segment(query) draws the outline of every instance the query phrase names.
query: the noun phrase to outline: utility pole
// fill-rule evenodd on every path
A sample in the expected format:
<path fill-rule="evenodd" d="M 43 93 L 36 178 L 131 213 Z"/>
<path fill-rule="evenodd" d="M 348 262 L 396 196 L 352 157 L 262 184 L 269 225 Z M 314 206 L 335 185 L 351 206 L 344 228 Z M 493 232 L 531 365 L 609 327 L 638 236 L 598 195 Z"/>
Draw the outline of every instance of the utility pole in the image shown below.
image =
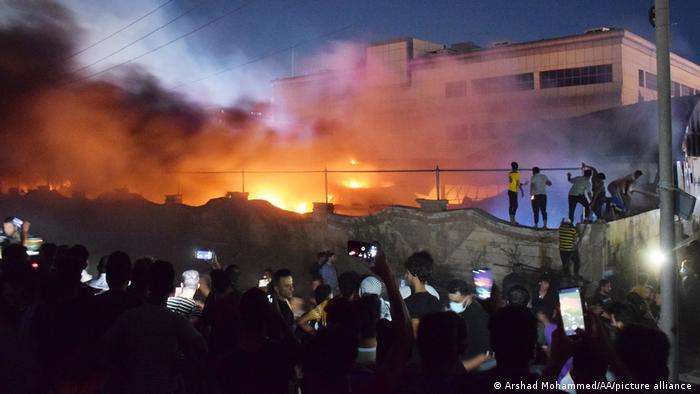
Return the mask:
<path fill-rule="evenodd" d="M 678 273 L 674 250 L 674 197 L 672 149 L 671 108 L 670 90 L 671 86 L 670 69 L 669 28 L 669 0 L 655 0 L 655 16 L 654 21 L 656 29 L 657 84 L 658 97 L 657 101 L 658 121 L 659 153 L 659 179 L 660 209 L 660 247 L 666 258 L 661 270 L 660 286 L 662 303 L 660 316 L 661 328 L 668 337 L 671 347 L 668 363 L 669 369 L 669 381 L 673 383 L 678 382 L 678 366 L 679 362 L 677 326 L 677 297 Z"/>

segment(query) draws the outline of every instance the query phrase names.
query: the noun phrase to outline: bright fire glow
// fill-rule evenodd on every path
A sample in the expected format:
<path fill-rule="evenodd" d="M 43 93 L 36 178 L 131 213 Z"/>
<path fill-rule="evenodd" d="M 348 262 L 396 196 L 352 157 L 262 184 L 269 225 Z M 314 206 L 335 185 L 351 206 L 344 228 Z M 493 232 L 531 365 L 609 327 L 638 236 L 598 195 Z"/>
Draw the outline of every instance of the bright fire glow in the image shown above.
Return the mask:
<path fill-rule="evenodd" d="M 349 188 L 354 189 L 364 188 L 368 187 L 367 183 L 358 180 L 352 179 L 343 182 L 343 185 Z"/>
<path fill-rule="evenodd" d="M 266 200 L 271 204 L 281 209 L 303 214 L 311 211 L 309 202 L 305 201 L 300 201 L 297 199 L 287 198 L 282 195 L 282 193 L 275 192 L 268 190 L 258 192 L 251 192 L 249 199 L 255 199 Z"/>
<path fill-rule="evenodd" d="M 350 159 L 350 164 L 352 165 L 356 165 L 357 163 L 357 161 L 353 159 Z"/>

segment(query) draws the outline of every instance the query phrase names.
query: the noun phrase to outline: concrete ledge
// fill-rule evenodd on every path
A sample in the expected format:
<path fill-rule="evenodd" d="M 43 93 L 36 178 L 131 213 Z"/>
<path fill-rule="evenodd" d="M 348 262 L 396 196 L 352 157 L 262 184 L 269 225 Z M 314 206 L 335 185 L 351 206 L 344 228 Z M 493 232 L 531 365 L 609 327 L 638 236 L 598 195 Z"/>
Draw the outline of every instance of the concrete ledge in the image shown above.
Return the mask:
<path fill-rule="evenodd" d="M 422 211 L 431 212 L 436 212 L 447 211 L 448 200 L 441 200 L 419 199 L 415 199 L 419 204 Z"/>

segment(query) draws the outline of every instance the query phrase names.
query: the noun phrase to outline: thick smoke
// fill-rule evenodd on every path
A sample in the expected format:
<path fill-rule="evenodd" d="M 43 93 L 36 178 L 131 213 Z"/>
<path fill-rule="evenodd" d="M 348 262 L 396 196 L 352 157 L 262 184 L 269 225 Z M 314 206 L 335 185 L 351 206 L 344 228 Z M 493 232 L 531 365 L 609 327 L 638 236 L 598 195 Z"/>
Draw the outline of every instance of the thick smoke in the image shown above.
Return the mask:
<path fill-rule="evenodd" d="M 431 91 L 429 86 L 445 86 L 428 82 L 419 70 L 439 66 L 444 75 L 431 76 L 447 83 L 465 66 L 447 55 L 411 63 L 412 89 L 406 89 L 392 65 L 366 64 L 363 45 L 335 44 L 310 62 L 333 70 L 299 86 L 292 80 L 275 83 L 275 103 L 240 102 L 226 108 L 206 108 L 162 87 L 158 79 L 138 66 L 122 66 L 107 79 L 93 80 L 69 71 L 78 68 L 68 60 L 79 33 L 68 11 L 51 2 L 15 2 L 14 19 L 0 29 L 0 176 L 3 189 L 48 183 L 65 191 L 83 191 L 92 196 L 119 187 L 127 187 L 154 201 L 162 201 L 163 195 L 180 191 L 186 203 L 200 204 L 227 191 L 242 190 L 243 177 L 238 174 L 186 174 L 193 171 L 258 170 L 288 170 L 420 168 L 508 168 L 512 159 L 524 166 L 578 166 L 582 160 L 604 168 L 611 153 L 603 150 L 606 129 L 586 130 L 586 124 L 535 122 L 545 107 L 527 100 L 527 93 L 508 98 L 469 96 L 454 102 L 445 101 L 445 90 Z M 436 198 L 435 174 L 331 174 L 328 178 L 330 199 L 347 207 L 389 204 L 413 204 L 416 197 Z M 253 198 L 262 198 L 289 210 L 308 211 L 311 202 L 325 200 L 323 173 L 274 175 L 247 173 L 244 186 Z M 506 176 L 503 172 L 442 173 L 440 194 L 452 201 L 497 208 L 502 217 Z M 559 187 L 565 202 L 565 172 L 548 174 Z M 632 168 L 632 164 L 608 174 L 610 180 Z M 523 199 L 522 222 L 528 222 L 529 211 Z M 629 139 L 648 142 L 647 136 L 628 134 Z M 503 76 L 513 72 L 504 61 Z M 627 141 L 615 141 L 616 145 L 629 148 Z M 634 124 L 649 123 L 655 119 L 644 119 Z"/>

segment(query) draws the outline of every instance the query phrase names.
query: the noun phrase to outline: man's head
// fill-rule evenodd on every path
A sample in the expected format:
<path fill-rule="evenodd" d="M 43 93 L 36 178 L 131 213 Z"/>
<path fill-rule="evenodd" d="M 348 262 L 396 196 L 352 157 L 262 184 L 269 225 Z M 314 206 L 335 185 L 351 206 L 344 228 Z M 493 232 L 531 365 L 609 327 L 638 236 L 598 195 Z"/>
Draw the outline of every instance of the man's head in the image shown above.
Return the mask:
<path fill-rule="evenodd" d="M 360 282 L 360 278 L 359 274 L 353 271 L 349 271 L 341 274 L 338 278 L 338 286 L 342 297 L 349 299 L 354 299 L 357 295 L 359 288 Z"/>
<path fill-rule="evenodd" d="M 327 285 L 320 285 L 314 289 L 314 301 L 315 299 L 317 305 L 320 304 L 331 297 L 332 295 L 332 289 Z"/>
<path fill-rule="evenodd" d="M 550 277 L 547 275 L 543 275 L 544 276 L 541 276 L 538 285 L 539 283 L 539 290 L 543 291 L 547 291 L 550 287 L 551 281 Z"/>
<path fill-rule="evenodd" d="M 534 174 L 539 174 L 540 172 L 540 168 L 536 166 L 532 168 L 533 175 Z"/>
<path fill-rule="evenodd" d="M 335 263 L 337 258 L 335 253 L 331 251 L 327 251 L 327 262 L 330 263 Z"/>
<path fill-rule="evenodd" d="M 273 274 L 272 281 L 273 288 L 278 296 L 282 298 L 287 300 L 291 300 L 293 296 L 294 291 L 294 287 L 292 273 L 289 269 L 280 269 Z"/>
<path fill-rule="evenodd" d="M 363 279 L 360 284 L 358 293 L 360 297 L 373 294 L 381 297 L 383 286 L 382 281 L 376 277 L 370 275 Z"/>
<path fill-rule="evenodd" d="M 224 270 L 228 279 L 229 285 L 231 289 L 236 289 L 237 287 L 240 275 L 240 267 L 234 264 L 229 264 L 231 265 L 226 266 L 225 270 Z"/>
<path fill-rule="evenodd" d="M 105 265 L 105 271 L 107 275 L 106 279 L 110 290 L 123 289 L 131 278 L 132 268 L 131 260 L 127 254 L 121 251 L 115 251 L 107 257 Z"/>
<path fill-rule="evenodd" d="M 609 295 L 612 290 L 612 282 L 608 279 L 601 279 L 599 283 L 600 293 L 604 295 Z"/>
<path fill-rule="evenodd" d="M 174 288 L 173 284 L 175 277 L 173 265 L 169 262 L 158 260 L 151 265 L 148 274 L 148 281 L 149 299 L 153 302 L 164 305 L 168 296 L 172 294 Z"/>
<path fill-rule="evenodd" d="M 584 177 L 589 178 L 592 176 L 592 171 L 593 170 L 587 169 L 585 170 L 584 171 Z"/>
<path fill-rule="evenodd" d="M 199 287 L 199 272 L 195 270 L 187 270 L 182 273 L 182 279 L 181 286 L 183 290 L 196 291 Z"/>
<path fill-rule="evenodd" d="M 507 300 L 508 305 L 516 305 L 527 306 L 530 300 L 530 296 L 528 291 L 523 286 L 517 285 L 513 285 L 508 291 L 507 296 L 506 294 Z"/>
<path fill-rule="evenodd" d="M 519 166 L 517 162 L 511 162 L 511 167 L 512 171 L 517 171 Z"/>
<path fill-rule="evenodd" d="M 8 217 L 4 219 L 3 224 L 3 232 L 5 235 L 10 237 L 15 235 L 15 234 L 18 230 L 16 226 L 13 221 L 15 217 Z"/>
<path fill-rule="evenodd" d="M 320 264 L 324 263 L 326 261 L 327 257 L 327 253 L 326 251 L 322 251 L 317 253 L 317 263 Z"/>
<path fill-rule="evenodd" d="M 423 284 L 431 277 L 434 263 L 432 256 L 426 251 L 421 251 L 412 254 L 405 263 L 405 270 L 406 268 L 405 278 L 409 283 L 415 285 L 417 281 Z"/>
<path fill-rule="evenodd" d="M 507 305 L 496 312 L 490 319 L 489 325 L 491 346 L 494 351 L 498 366 L 502 367 L 527 368 L 530 361 L 534 355 L 535 348 L 537 343 L 537 323 L 536 319 L 527 307 L 520 305 Z"/>
<path fill-rule="evenodd" d="M 450 302 L 450 308 L 457 313 L 461 313 L 465 308 L 468 305 L 472 302 L 475 294 L 475 288 L 465 281 L 456 279 L 449 282 L 447 288 L 448 294 L 448 298 Z"/>
<path fill-rule="evenodd" d="M 460 363 L 460 357 L 467 349 L 468 332 L 465 320 L 455 313 L 449 311 L 428 314 L 421 319 L 417 334 L 416 345 L 424 369 L 429 376 L 447 374 L 451 367 Z"/>
<path fill-rule="evenodd" d="M 643 174 L 644 173 L 640 170 L 636 170 L 634 173 L 634 178 L 636 179 L 640 178 Z"/>
<path fill-rule="evenodd" d="M 597 174 L 597 178 L 601 180 L 605 180 L 606 179 L 606 175 L 604 173 L 600 172 Z"/>
<path fill-rule="evenodd" d="M 639 383 L 644 383 L 653 384 L 660 381 L 667 381 L 669 371 L 667 365 L 670 347 L 669 340 L 663 332 L 657 329 L 635 324 L 630 324 L 620 331 L 616 343 L 616 349 L 622 360 Z"/>
<path fill-rule="evenodd" d="M 571 224 L 571 220 L 568 218 L 563 218 L 561 222 L 561 226 L 564 227 L 569 227 L 573 224 Z"/>

